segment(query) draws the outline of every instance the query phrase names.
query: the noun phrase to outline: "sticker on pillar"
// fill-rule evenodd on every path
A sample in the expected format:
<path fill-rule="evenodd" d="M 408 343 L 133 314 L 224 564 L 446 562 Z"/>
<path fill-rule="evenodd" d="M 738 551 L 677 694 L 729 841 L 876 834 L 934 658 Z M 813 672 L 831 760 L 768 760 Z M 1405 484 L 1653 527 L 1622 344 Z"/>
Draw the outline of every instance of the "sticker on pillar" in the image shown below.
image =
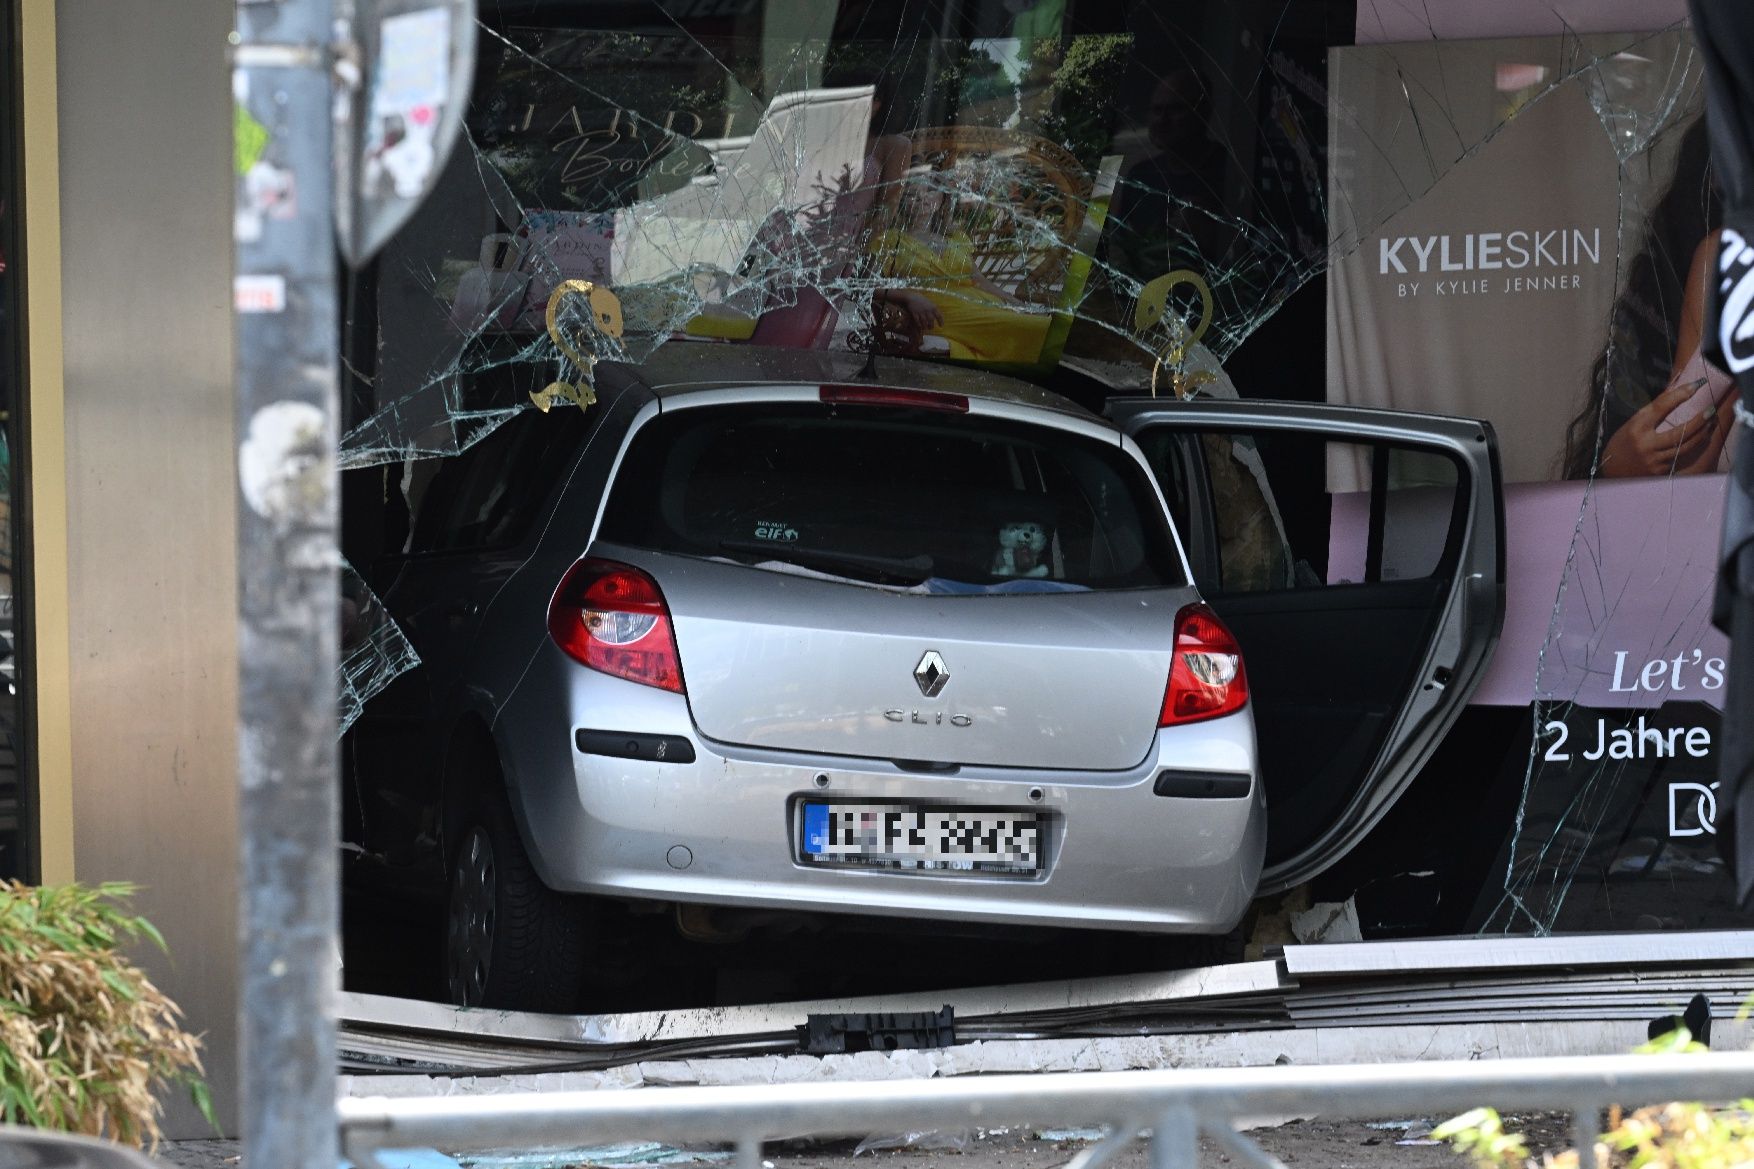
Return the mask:
<path fill-rule="evenodd" d="M 442 7 L 384 18 L 381 27 L 368 129 L 363 189 L 370 195 L 387 183 L 401 199 L 418 199 L 437 163 L 439 115 L 450 94 L 451 13 Z"/>
<path fill-rule="evenodd" d="M 324 411 L 309 403 L 289 400 L 270 403 L 251 417 L 246 438 L 240 447 L 238 463 L 241 489 L 246 503 L 255 513 L 275 523 L 289 527 L 316 523 L 327 509 L 330 491 L 333 438 L 329 435 Z"/>
<path fill-rule="evenodd" d="M 286 310 L 286 282 L 283 276 L 276 274 L 239 274 L 234 277 L 234 311 L 240 314 L 280 313 Z"/>
<path fill-rule="evenodd" d="M 238 176 L 243 177 L 263 156 L 272 137 L 268 128 L 248 110 L 241 101 L 236 101 L 233 111 L 234 168 Z"/>
<path fill-rule="evenodd" d="M 275 135 L 239 99 L 232 103 L 232 168 L 237 174 L 237 198 L 233 211 L 232 238 L 243 244 L 253 244 L 260 238 L 267 207 L 297 207 L 291 198 L 291 175 L 284 182 L 289 194 L 284 204 L 277 204 L 266 196 L 281 174 L 265 156 Z"/>
<path fill-rule="evenodd" d="M 258 224 L 265 220 L 288 221 L 296 218 L 298 205 L 295 174 L 289 169 L 279 167 L 263 158 L 254 163 L 243 177 L 245 205 Z"/>

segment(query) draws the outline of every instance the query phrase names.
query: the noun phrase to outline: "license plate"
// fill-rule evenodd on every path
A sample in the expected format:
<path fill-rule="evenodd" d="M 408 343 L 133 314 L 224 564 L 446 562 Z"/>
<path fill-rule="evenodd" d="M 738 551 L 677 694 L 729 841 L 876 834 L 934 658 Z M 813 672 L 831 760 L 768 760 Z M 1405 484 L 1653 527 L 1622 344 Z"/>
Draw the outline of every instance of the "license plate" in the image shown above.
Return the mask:
<path fill-rule="evenodd" d="M 842 804 L 804 803 L 801 854 L 805 862 L 829 865 L 855 865 L 910 870 L 1033 874 L 1040 871 L 1043 837 L 1042 816 L 1026 810 L 885 804 Z"/>

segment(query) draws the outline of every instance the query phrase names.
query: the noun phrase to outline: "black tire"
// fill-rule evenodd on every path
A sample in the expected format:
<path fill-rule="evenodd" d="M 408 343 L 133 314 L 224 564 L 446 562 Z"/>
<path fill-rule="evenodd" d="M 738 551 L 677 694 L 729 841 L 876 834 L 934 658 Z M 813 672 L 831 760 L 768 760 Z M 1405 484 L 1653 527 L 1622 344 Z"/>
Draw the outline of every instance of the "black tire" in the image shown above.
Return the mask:
<path fill-rule="evenodd" d="M 568 1014 L 576 1009 L 586 953 L 587 920 L 584 899 L 555 892 L 544 885 L 531 864 L 502 791 L 495 787 L 482 794 L 457 837 L 448 868 L 443 973 L 447 998 L 456 1005 Z"/>

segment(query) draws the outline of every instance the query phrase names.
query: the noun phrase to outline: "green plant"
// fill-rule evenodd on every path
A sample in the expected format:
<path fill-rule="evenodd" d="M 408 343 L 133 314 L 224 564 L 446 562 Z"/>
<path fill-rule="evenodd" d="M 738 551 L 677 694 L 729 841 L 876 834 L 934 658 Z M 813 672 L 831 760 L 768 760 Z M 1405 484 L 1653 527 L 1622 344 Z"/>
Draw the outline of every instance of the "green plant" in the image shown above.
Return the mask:
<path fill-rule="evenodd" d="M 126 901 L 136 890 L 130 885 L 32 887 L 0 881 L 0 1121 L 103 1136 L 135 1146 L 155 1145 L 160 1137 L 158 1089 L 167 1084 L 184 1084 L 209 1123 L 213 1123 L 210 1099 L 201 1078 L 200 1040 L 183 1029 L 180 1010 L 119 949 L 144 939 L 164 951 L 164 939 L 146 919 L 127 912 Z"/>
<path fill-rule="evenodd" d="M 1505 1131 L 1501 1116 L 1495 1109 L 1483 1107 L 1472 1110 L 1435 1127 L 1430 1135 L 1436 1139 L 1449 1141 L 1457 1151 L 1467 1156 L 1481 1169 L 1519 1169 L 1530 1156 L 1523 1136 Z"/>
<path fill-rule="evenodd" d="M 1754 1101 L 1744 1099 L 1736 1109 L 1716 1109 L 1689 1103 L 1676 1103 L 1644 1109 L 1616 1118 L 1602 1141 L 1622 1155 L 1615 1160 L 1631 1169 L 1714 1169 L 1748 1164 L 1754 1157 Z M 1575 1154 L 1565 1155 L 1575 1164 Z"/>
<path fill-rule="evenodd" d="M 1754 1163 L 1754 1100 L 1745 1099 L 1734 1108 L 1717 1108 L 1691 1103 L 1670 1103 L 1624 1113 L 1617 1107 L 1610 1110 L 1607 1127 L 1596 1145 L 1597 1163 L 1624 1169 L 1722 1169 Z M 1532 1163 L 1524 1137 L 1505 1131 L 1500 1115 L 1491 1108 L 1477 1108 L 1435 1127 L 1431 1136 L 1449 1142 L 1482 1169 L 1517 1169 Z M 1634 1048 L 1638 1054 L 1674 1054 L 1707 1051 L 1682 1027 Z M 1542 1158 L 1547 1169 L 1574 1169 L 1580 1163 L 1576 1149 Z"/>
<path fill-rule="evenodd" d="M 1039 133 L 1063 145 L 1089 170 L 1095 171 L 1102 155 L 1112 150 L 1112 124 L 1135 42 L 1132 34 L 1093 34 L 1074 37 L 1062 47 L 1050 41 L 1038 46 L 1031 65 L 1038 71 L 1051 70 L 1047 108 L 1039 118 Z"/>

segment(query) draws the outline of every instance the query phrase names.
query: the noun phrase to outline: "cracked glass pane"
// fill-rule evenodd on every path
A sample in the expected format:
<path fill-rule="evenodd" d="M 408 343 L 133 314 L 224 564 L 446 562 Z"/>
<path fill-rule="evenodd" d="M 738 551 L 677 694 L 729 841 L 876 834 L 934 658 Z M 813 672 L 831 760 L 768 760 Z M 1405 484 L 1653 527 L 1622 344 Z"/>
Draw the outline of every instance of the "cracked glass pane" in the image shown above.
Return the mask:
<path fill-rule="evenodd" d="M 1722 859 L 1715 848 L 1715 758 L 1726 646 L 1708 621 L 1734 386 L 1699 357 L 1700 319 L 1718 213 L 1704 130 L 1701 66 L 1686 30 L 1437 43 L 1347 49 L 1336 55 L 1335 104 L 1358 118 L 1336 123 L 1335 250 L 1330 278 L 1330 395 L 1343 400 L 1474 415 L 1496 423 L 1506 482 L 1510 609 L 1491 673 L 1475 701 L 1529 710 L 1530 724 L 1507 756 L 1521 778 L 1492 882 L 1476 900 L 1470 927 L 1509 932 L 1698 926 L 1733 921 Z"/>
<path fill-rule="evenodd" d="M 660 347 L 746 345 L 809 347 L 966 363 L 1028 377 L 1096 405 L 1114 390 L 1237 395 L 1224 361 L 1325 263 L 1323 68 L 1327 45 L 1350 34 L 1349 6 L 1272 4 L 1209 16 L 1090 5 L 1076 13 L 1065 1 L 810 5 L 773 1 L 702 6 L 630 5 L 589 18 L 565 6 L 537 4 L 484 9 L 479 69 L 466 133 L 431 200 L 352 289 L 347 348 L 351 393 L 341 461 L 373 497 L 367 553 L 405 549 L 425 462 L 459 455 L 532 406 L 552 406 L 555 388 L 585 387 L 596 359 L 643 361 Z M 620 322 L 613 337 L 575 307 L 583 282 L 613 290 Z"/>
<path fill-rule="evenodd" d="M 1542 36 L 1476 41 L 1412 24 L 1403 43 L 1352 47 L 1354 29 L 1412 19 L 1349 3 L 1099 4 L 1068 0 L 652 0 L 620 4 L 483 4 L 478 72 L 465 135 L 428 204 L 347 291 L 346 544 L 367 585 L 390 597 L 404 559 L 484 546 L 513 557 L 502 500 L 568 473 L 545 444 L 544 427 L 590 427 L 595 363 L 663 359 L 708 370 L 726 347 L 779 346 L 907 358 L 1018 375 L 1097 409 L 1113 393 L 1321 400 L 1480 417 L 1495 423 L 1507 486 L 1511 599 L 1505 632 L 1478 706 L 1522 711 L 1509 811 L 1481 837 L 1497 869 L 1461 927 L 1540 932 L 1588 925 L 1709 920 L 1719 905 L 1710 780 L 1723 647 L 1705 622 L 1725 449 L 1715 429 L 1728 384 L 1699 363 L 1691 293 L 1716 211 L 1704 155 L 1699 64 L 1685 29 L 1586 34 L 1550 11 Z M 348 657 L 361 703 L 415 663 L 422 634 L 385 620 Z M 1361 489 L 1357 471 L 1339 463 L 1308 473 L 1310 497 Z M 1697 882 L 1684 911 L 1623 893 Z M 532 479 L 478 468 L 540 468 Z"/>
<path fill-rule="evenodd" d="M 340 666 L 339 728 L 343 734 L 359 716 L 367 702 L 387 687 L 396 676 L 419 665 L 419 657 L 396 622 L 390 618 L 383 605 L 351 565 L 343 564 L 341 579 L 341 616 L 342 656 Z"/>
<path fill-rule="evenodd" d="M 360 379 L 357 416 L 342 444 L 348 467 L 459 452 L 528 400 L 519 372 L 560 374 L 578 363 L 543 326 L 552 291 L 571 279 L 611 286 L 621 303 L 625 333 L 611 355 L 637 361 L 667 343 L 798 345 L 967 361 L 1046 379 L 1069 369 L 1091 387 L 1136 387 L 1161 364 L 1161 383 L 1187 393 L 1223 380 L 1219 365 L 1325 262 L 1321 59 L 1330 36 L 1327 8 L 1263 6 L 1243 23 L 1219 52 L 1174 17 L 1116 6 L 1075 20 L 1062 0 L 894 7 L 912 33 L 898 39 L 877 6 L 848 5 L 831 16 L 747 3 L 733 20 L 687 22 L 655 6 L 627 28 L 577 27 L 541 4 L 483 28 L 482 63 L 467 135 L 433 201 L 380 262 L 355 322 L 377 334 L 375 370 Z"/>

